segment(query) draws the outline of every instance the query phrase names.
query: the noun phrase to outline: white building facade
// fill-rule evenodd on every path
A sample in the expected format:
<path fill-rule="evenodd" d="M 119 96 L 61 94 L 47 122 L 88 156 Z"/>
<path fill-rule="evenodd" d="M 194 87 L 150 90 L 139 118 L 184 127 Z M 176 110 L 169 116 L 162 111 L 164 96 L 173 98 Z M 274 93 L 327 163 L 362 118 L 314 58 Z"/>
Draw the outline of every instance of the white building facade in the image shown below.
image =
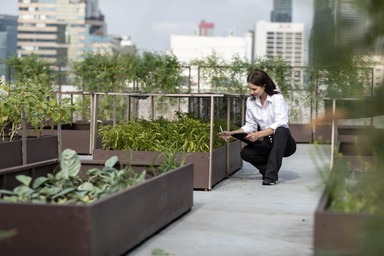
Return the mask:
<path fill-rule="evenodd" d="M 228 36 L 224 37 L 214 36 L 199 36 L 177 35 L 171 35 L 170 40 L 170 48 L 173 54 L 182 62 L 186 64 L 195 59 L 203 58 L 215 52 L 216 55 L 226 61 L 230 61 L 235 55 L 243 59 L 249 59 L 250 54 L 250 50 L 251 38 L 247 37 L 242 37 Z"/>
<path fill-rule="evenodd" d="M 192 60 L 202 59 L 213 54 L 226 63 L 230 63 L 235 56 L 243 60 L 250 60 L 252 39 L 251 36 L 238 37 L 230 35 L 228 36 L 213 36 L 191 35 L 171 35 L 170 40 L 170 50 L 182 64 L 186 65 L 190 64 Z M 193 92 L 201 92 L 210 90 L 209 86 L 203 82 L 199 84 L 198 79 L 198 71 L 196 67 L 191 67 L 191 69 L 186 69 L 184 72 L 185 77 L 190 76 L 192 86 L 191 88 Z"/>
<path fill-rule="evenodd" d="M 255 57 L 275 56 L 274 57 L 280 56 L 287 60 L 294 67 L 304 65 L 304 24 L 298 23 L 281 23 L 261 21 L 256 23 L 255 28 Z"/>
<path fill-rule="evenodd" d="M 98 0 L 19 0 L 18 5 L 18 40 L 17 44 L 18 48 L 18 55 L 21 57 L 29 55 L 33 53 L 40 57 L 54 62 L 66 59 L 72 60 L 81 56 L 83 47 L 88 47 L 89 42 L 94 42 L 97 37 L 102 39 L 96 43 L 104 43 L 106 35 L 104 17 L 98 10 Z"/>
<path fill-rule="evenodd" d="M 304 46 L 304 24 L 300 23 L 283 23 L 260 21 L 256 23 L 254 31 L 254 47 L 255 51 L 254 54 L 255 58 L 263 58 L 267 56 L 274 57 L 281 57 L 287 61 L 293 68 L 290 80 L 294 83 L 299 84 L 303 84 L 304 80 L 303 69 L 302 67 L 305 65 Z"/>

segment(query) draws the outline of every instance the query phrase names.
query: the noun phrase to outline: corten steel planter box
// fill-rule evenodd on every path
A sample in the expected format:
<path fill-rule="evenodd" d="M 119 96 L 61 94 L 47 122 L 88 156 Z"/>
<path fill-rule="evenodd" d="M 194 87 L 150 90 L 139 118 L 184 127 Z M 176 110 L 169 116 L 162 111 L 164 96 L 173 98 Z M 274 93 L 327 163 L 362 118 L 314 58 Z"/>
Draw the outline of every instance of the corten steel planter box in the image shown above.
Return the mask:
<path fill-rule="evenodd" d="M 235 141 L 228 144 L 228 159 L 227 156 L 227 145 L 213 150 L 212 159 L 212 167 L 210 170 L 210 152 L 179 153 L 181 157 L 185 157 L 186 163 L 192 163 L 194 168 L 194 183 L 193 187 L 196 189 L 212 190 L 212 187 L 242 167 L 242 161 L 240 155 L 241 145 L 241 141 Z M 93 152 L 93 159 L 98 160 L 106 160 L 112 156 L 116 155 L 120 159 L 127 161 L 134 159 L 135 163 L 146 164 L 150 164 L 154 163 L 154 160 L 162 153 L 153 151 L 135 151 L 111 150 L 95 149 Z M 162 161 L 160 157 L 158 161 Z"/>
<path fill-rule="evenodd" d="M 240 152 L 243 146 L 244 145 L 240 142 L 242 141 L 235 141 L 228 144 L 229 146 L 228 159 L 229 163 L 229 170 L 228 168 L 229 173 L 227 173 L 227 177 L 239 170 L 243 165 L 243 161 L 240 155 Z"/>
<path fill-rule="evenodd" d="M 75 150 L 79 154 L 91 154 L 90 149 L 90 123 L 75 123 L 73 124 L 68 124 L 62 125 L 61 130 L 61 146 L 62 150 L 69 148 Z M 53 129 L 49 128 L 43 129 L 41 135 L 58 135 L 58 131 L 56 125 Z M 28 129 L 28 135 L 36 135 L 36 131 L 32 129 Z M 96 147 L 101 147 L 101 140 L 102 139 L 98 138 L 96 143 Z"/>
<path fill-rule="evenodd" d="M 319 143 L 326 144 L 331 144 L 332 130 L 332 126 L 329 124 L 319 124 L 315 126 L 315 129 L 313 135 L 313 140 L 314 140 Z"/>
<path fill-rule="evenodd" d="M 7 230 L 16 229 L 18 235 L 0 242 L 0 255 L 79 255 L 83 256 L 90 255 L 122 255 L 191 209 L 193 202 L 193 166 L 190 164 L 149 179 L 142 183 L 86 205 L 61 205 L 0 202 L 0 229 Z M 8 188 L 12 185 L 15 186 L 15 175 L 20 174 L 32 174 L 35 178 L 48 172 L 52 172 L 52 168 L 57 165 L 57 161 L 47 161 L 42 163 L 27 165 L 20 168 L 11 168 L 0 171 L 0 180 L 1 188 Z M 83 165 L 91 167 L 96 165 L 90 161 L 86 161 Z"/>
<path fill-rule="evenodd" d="M 27 163 L 32 163 L 52 159 L 58 159 L 58 141 L 57 136 L 43 136 L 39 138 L 29 138 L 26 140 L 27 144 L 26 148 L 27 152 L 26 159 Z M 22 165 L 23 164 L 22 157 L 22 143 L 21 139 L 16 141 L 9 141 L 0 143 L 0 152 L 1 158 L 0 165 L 0 169 Z"/>
<path fill-rule="evenodd" d="M 329 198 L 324 191 L 315 213 L 314 240 L 314 251 L 315 255 L 358 255 L 359 241 L 364 232 L 366 224 L 371 220 L 373 216 L 368 214 L 354 213 L 345 213 L 328 211 L 327 208 L 329 204 Z"/>
<path fill-rule="evenodd" d="M 292 137 L 294 138 L 297 143 L 312 143 L 312 128 L 311 124 L 291 124 L 290 122 L 289 127 Z"/>

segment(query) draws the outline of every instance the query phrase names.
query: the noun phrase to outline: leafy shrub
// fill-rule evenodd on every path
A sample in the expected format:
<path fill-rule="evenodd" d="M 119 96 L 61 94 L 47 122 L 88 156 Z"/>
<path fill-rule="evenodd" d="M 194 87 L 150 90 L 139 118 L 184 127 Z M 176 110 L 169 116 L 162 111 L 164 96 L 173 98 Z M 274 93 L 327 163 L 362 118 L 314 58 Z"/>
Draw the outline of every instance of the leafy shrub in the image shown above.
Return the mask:
<path fill-rule="evenodd" d="M 177 119 L 172 121 L 164 119 L 163 117 L 150 121 L 143 119 L 132 119 L 127 122 L 122 122 L 116 125 L 106 125 L 101 127 L 98 134 L 102 137 L 103 149 L 145 151 L 157 151 L 162 152 L 166 151 L 191 152 L 205 152 L 209 151 L 210 139 L 210 121 L 206 120 L 195 118 L 190 114 L 182 113 L 176 113 Z M 214 125 L 214 135 L 220 131 L 220 126 L 225 127 L 226 120 L 215 120 Z M 226 144 L 224 140 L 214 136 L 213 140 L 213 147 L 218 148 Z"/>
<path fill-rule="evenodd" d="M 50 87 L 45 87 L 35 83 L 30 82 L 18 83 L 12 88 L 6 84 L 2 84 L 0 87 L 7 93 L 0 95 L 0 127 L 2 136 L 9 136 L 11 140 L 22 127 L 22 122 L 25 118 L 26 125 L 33 127 L 37 131 L 41 131 L 45 126 L 57 124 L 61 121 L 64 122 L 68 122 L 71 117 L 70 115 L 72 107 L 70 105 L 70 99 L 65 99 L 59 104 Z M 9 132 L 5 131 L 6 126 L 11 126 L 10 131 Z"/>
<path fill-rule="evenodd" d="M 46 176 L 39 177 L 32 181 L 31 177 L 24 175 L 19 175 L 15 177 L 22 183 L 11 191 L 9 190 L 0 190 L 1 200 L 16 202 L 49 203 L 57 204 L 80 203 L 87 203 L 95 201 L 101 198 L 144 181 L 146 172 L 136 173 L 133 169 L 128 166 L 119 171 L 114 167 L 118 160 L 116 156 L 112 157 L 106 161 L 103 169 L 94 168 L 87 170 L 87 180 L 80 179 L 80 172 L 81 164 L 80 159 L 76 152 L 70 149 L 65 149 L 61 155 L 60 160 L 60 170 Z"/>

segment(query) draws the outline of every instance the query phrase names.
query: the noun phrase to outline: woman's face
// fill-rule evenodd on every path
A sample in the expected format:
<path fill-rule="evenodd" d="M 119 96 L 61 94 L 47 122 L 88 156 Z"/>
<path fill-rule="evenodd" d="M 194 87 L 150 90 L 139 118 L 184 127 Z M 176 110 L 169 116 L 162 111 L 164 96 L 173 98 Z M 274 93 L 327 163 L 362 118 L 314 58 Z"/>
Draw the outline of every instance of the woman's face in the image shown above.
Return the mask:
<path fill-rule="evenodd" d="M 251 96 L 255 97 L 253 98 L 260 97 L 267 92 L 265 92 L 265 87 L 263 86 L 255 85 L 250 83 L 249 82 L 248 87 L 250 91 Z"/>

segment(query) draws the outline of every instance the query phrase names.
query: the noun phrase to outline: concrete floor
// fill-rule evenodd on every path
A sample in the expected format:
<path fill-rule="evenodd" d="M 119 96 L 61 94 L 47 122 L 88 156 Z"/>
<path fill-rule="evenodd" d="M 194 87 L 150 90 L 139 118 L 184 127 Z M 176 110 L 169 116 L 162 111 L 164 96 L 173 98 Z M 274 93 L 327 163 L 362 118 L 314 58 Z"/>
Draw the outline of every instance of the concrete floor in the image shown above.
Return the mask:
<path fill-rule="evenodd" d="M 134 256 L 148 256 L 153 255 L 153 249 L 161 249 L 166 255 L 179 256 L 238 256 L 268 255 L 297 256 L 313 255 L 313 238 L 314 212 L 320 198 L 323 188 L 317 165 L 328 166 L 330 147 L 322 145 L 298 144 L 297 152 L 293 156 L 284 159 L 279 178 L 278 184 L 274 186 L 261 186 L 261 176 L 253 166 L 245 162 L 243 168 L 218 184 L 210 192 L 194 191 L 194 204 L 192 210 L 187 213 L 125 255 Z M 317 164 L 311 159 L 317 159 Z"/>

